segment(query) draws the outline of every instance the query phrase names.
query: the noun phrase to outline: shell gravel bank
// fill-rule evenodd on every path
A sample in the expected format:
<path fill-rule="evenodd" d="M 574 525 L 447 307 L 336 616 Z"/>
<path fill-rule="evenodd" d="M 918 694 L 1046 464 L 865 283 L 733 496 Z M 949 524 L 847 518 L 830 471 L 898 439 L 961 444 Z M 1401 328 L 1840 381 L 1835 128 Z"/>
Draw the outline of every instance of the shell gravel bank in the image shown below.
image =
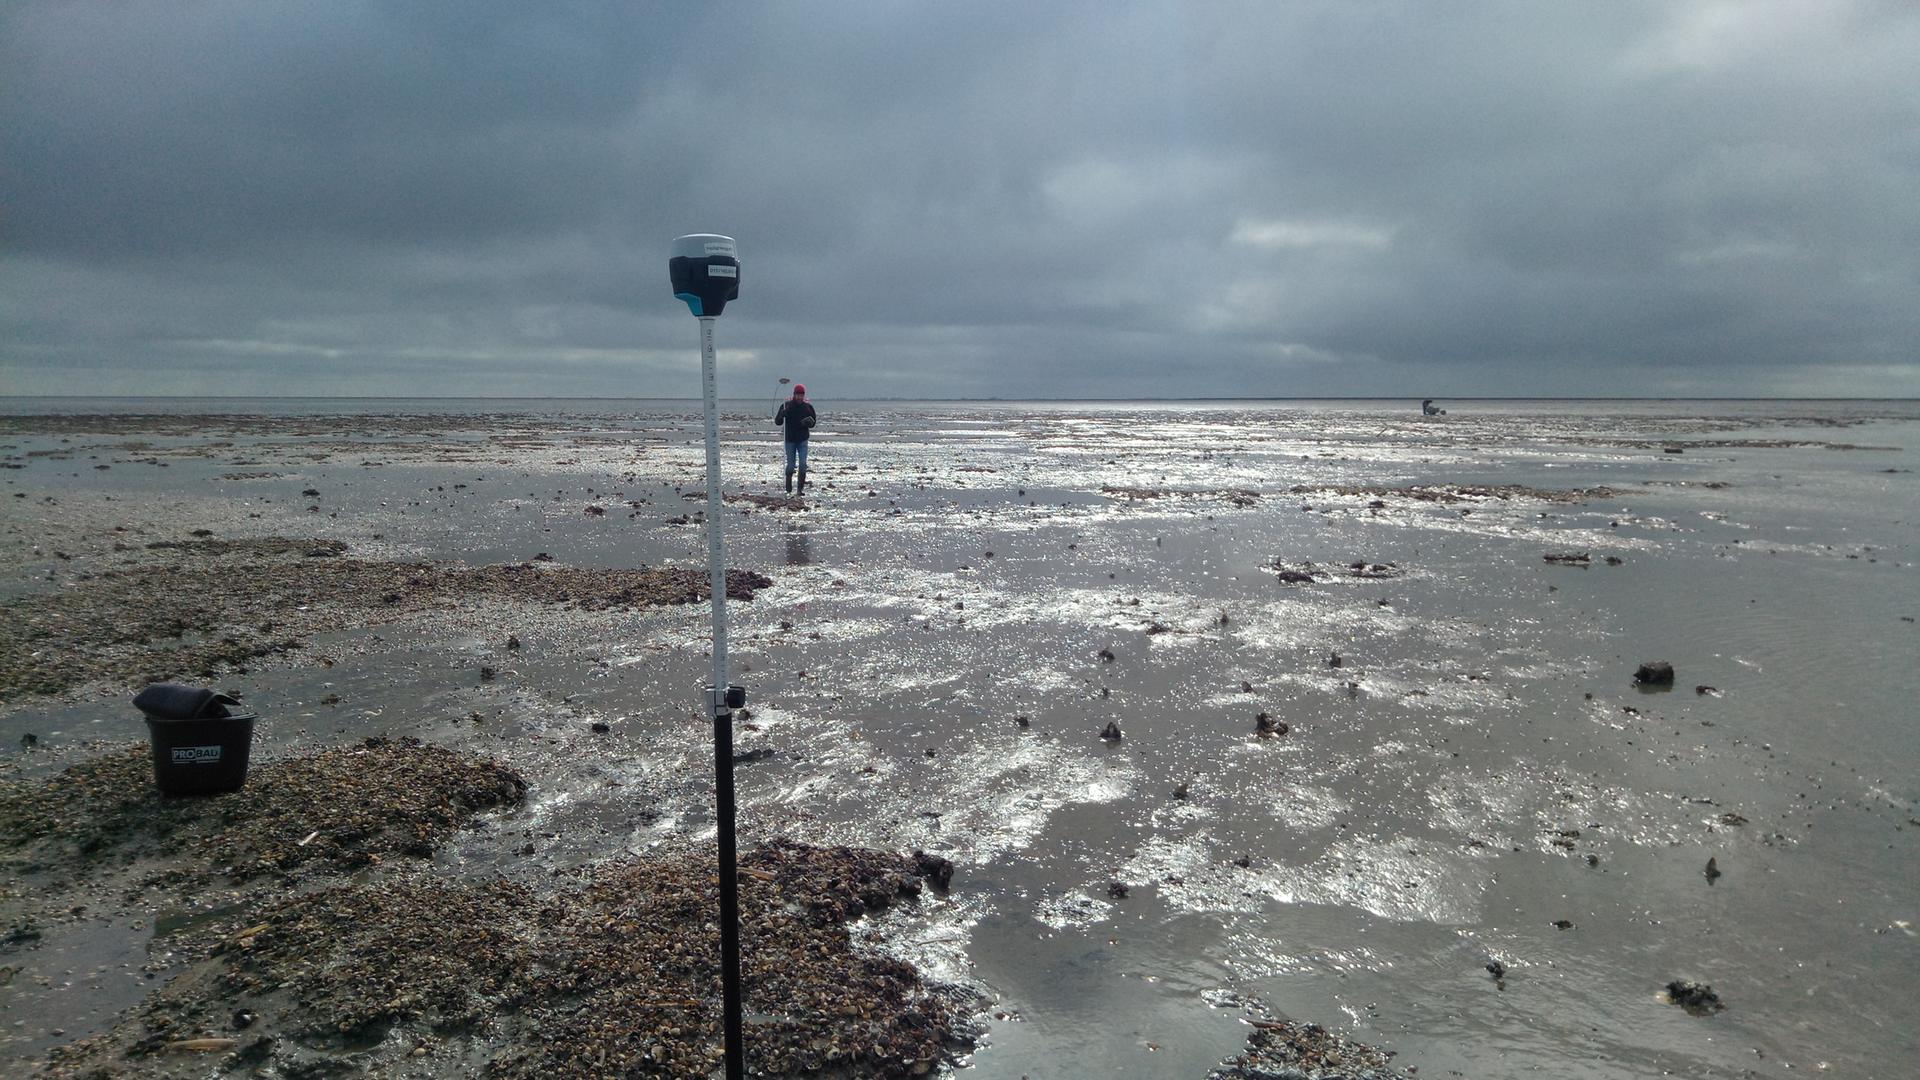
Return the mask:
<path fill-rule="evenodd" d="M 188 676 L 213 677 L 263 658 L 299 649 L 316 634 L 386 622 L 480 598 L 564 606 L 589 611 L 702 602 L 711 597 L 706 571 L 682 567 L 610 569 L 565 566 L 544 562 L 478 566 L 350 558 L 342 541 L 267 537 L 154 542 L 142 548 L 115 545 L 121 563 L 77 577 L 58 590 L 0 601 L 0 702 L 26 694 L 54 695 L 100 680 L 125 686 Z M 756 571 L 733 569 L 727 572 L 728 598 L 746 601 L 774 582 Z"/>
<path fill-rule="evenodd" d="M 1409 1074 L 1389 1066 L 1391 1054 L 1341 1037 L 1316 1024 L 1256 1018 L 1244 1053 L 1223 1063 L 1208 1074 L 1207 1080 L 1408 1080 Z"/>
<path fill-rule="evenodd" d="M 43 1075 L 51 1077 L 616 1076 L 709 1077 L 721 1061 L 714 848 L 683 844 L 590 868 L 541 899 L 527 883 L 451 881 L 421 863 L 376 882 L 333 886 L 272 905 L 238 933 L 230 932 L 106 1033 L 54 1050 Z M 910 966 L 856 947 L 846 921 L 920 892 L 923 878 L 951 871 L 932 858 L 773 842 L 741 856 L 742 943 L 749 1072 L 767 1076 L 909 1077 L 927 1074 L 966 1046 L 972 994 L 924 982 Z"/>
<path fill-rule="evenodd" d="M 46 777 L 0 781 L 0 924 L 8 928 L 0 949 L 0 1009 L 12 1022 L 0 1031 L 0 1074 L 19 1075 L 51 1047 L 106 1027 L 182 966 L 205 957 L 218 940 L 260 923 L 259 912 L 294 895 L 349 880 L 375 882 L 432 858 L 447 840 L 492 812 L 520 806 L 528 788 L 518 773 L 492 760 L 406 739 L 369 741 L 255 763 L 242 790 L 212 796 L 162 797 L 155 788 L 151 752 L 145 745 L 115 748 Z"/>
<path fill-rule="evenodd" d="M 397 857 L 426 858 L 479 812 L 521 804 L 527 789 L 523 778 L 502 764 L 404 738 L 376 739 L 258 764 L 240 791 L 201 797 L 163 797 L 154 786 L 151 750 L 145 745 L 129 746 L 74 765 L 49 779 L 0 781 L 0 864 L 11 878 L 48 891 L 95 880 L 114 882 L 131 896 L 157 889 L 181 894 L 266 877 L 283 886 L 315 874 L 341 874 Z"/>
<path fill-rule="evenodd" d="M 1367 485 L 1295 485 L 1288 489 L 1291 494 L 1319 494 L 1344 497 L 1397 498 L 1418 502 L 1452 504 L 1464 502 L 1513 501 L 1573 504 L 1618 497 L 1623 492 L 1604 486 L 1569 489 L 1545 489 L 1518 484 L 1498 485 L 1425 484 L 1397 486 Z"/>
<path fill-rule="evenodd" d="M 11 954 L 55 947 L 90 934 L 124 935 L 187 903 L 199 913 L 164 931 L 165 960 L 144 969 L 156 981 L 98 1034 L 54 1046 L 40 1068 L 46 1077 L 363 1076 L 707 1076 L 721 1056 L 714 847 L 680 838 L 654 851 L 551 874 L 529 863 L 500 874 L 434 858 L 455 832 L 524 802 L 526 781 L 502 764 L 409 739 L 374 739 L 259 764 L 238 793 L 169 799 L 156 794 L 147 747 L 118 748 L 46 778 L 0 783 L 0 909 Z M 912 967 L 856 943 L 846 923 L 949 881 L 953 864 L 923 852 L 905 855 L 774 841 L 742 855 L 743 962 L 753 1070 L 760 1075 L 907 1077 L 925 1075 L 967 1048 L 978 1003 L 971 991 L 926 983 Z M 46 966 L 8 956 L 9 998 L 28 1010 L 58 997 L 57 985 L 12 975 Z"/>

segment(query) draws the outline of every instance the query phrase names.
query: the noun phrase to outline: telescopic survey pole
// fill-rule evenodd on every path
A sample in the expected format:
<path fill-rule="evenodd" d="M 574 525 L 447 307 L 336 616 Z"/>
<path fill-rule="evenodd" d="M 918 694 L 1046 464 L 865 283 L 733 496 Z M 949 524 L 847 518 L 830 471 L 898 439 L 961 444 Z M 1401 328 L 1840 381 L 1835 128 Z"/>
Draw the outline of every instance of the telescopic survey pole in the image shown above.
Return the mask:
<path fill-rule="evenodd" d="M 714 326 L 726 303 L 738 296 L 739 266 L 734 239 L 709 233 L 676 237 L 671 247 L 670 274 L 675 296 L 687 303 L 700 325 L 707 483 L 707 516 L 711 602 L 713 675 L 705 695 L 714 731 L 715 785 L 719 872 L 724 1044 L 727 1080 L 742 1080 L 744 1066 L 739 941 L 738 882 L 732 752 L 732 712 L 745 704 L 744 688 L 727 683 L 725 605 L 727 596 L 717 415 Z"/>

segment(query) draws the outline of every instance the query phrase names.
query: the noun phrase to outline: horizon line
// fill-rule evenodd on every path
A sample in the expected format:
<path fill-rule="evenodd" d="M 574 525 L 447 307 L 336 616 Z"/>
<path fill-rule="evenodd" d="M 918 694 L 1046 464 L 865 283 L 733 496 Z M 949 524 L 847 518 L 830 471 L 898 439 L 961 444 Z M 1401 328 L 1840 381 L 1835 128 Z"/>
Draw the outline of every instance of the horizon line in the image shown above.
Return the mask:
<path fill-rule="evenodd" d="M 1244 401 L 1389 401 L 1428 400 L 1437 402 L 1518 401 L 1920 401 L 1920 397 L 1879 396 L 1751 395 L 1456 395 L 1421 399 L 1406 394 L 1376 394 L 1368 395 L 1233 395 L 1094 397 L 1002 396 L 923 397 L 898 395 L 831 398 L 842 402 L 1067 403 L 1122 403 Z M 699 396 L 463 395 L 402 394 L 370 395 L 282 394 L 0 394 L 0 401 L 91 400 L 194 400 L 217 401 L 267 400 L 374 401 L 421 400 L 444 401 L 702 401 Z M 760 400 L 765 394 L 731 395 L 733 400 Z M 728 400 L 730 395 L 720 395 L 719 400 Z"/>

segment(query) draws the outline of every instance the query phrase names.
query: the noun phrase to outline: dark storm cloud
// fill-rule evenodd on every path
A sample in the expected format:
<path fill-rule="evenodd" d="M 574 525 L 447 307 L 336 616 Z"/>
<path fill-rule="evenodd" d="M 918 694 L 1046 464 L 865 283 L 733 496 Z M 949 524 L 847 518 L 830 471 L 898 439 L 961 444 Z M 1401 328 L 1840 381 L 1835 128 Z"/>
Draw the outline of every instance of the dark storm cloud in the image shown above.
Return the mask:
<path fill-rule="evenodd" d="M 1920 100 L 1908 67 L 1920 50 L 1920 17 L 1906 4 L 1384 5 L 908 5 L 136 4 L 41 3 L 0 14 L 1 367 L 8 392 L 173 392 L 687 394 L 691 326 L 663 285 L 665 241 L 684 231 L 736 234 L 747 266 L 743 298 L 723 328 L 723 391 L 799 372 L 839 395 L 1148 395 L 1358 393 L 1918 393 Z"/>

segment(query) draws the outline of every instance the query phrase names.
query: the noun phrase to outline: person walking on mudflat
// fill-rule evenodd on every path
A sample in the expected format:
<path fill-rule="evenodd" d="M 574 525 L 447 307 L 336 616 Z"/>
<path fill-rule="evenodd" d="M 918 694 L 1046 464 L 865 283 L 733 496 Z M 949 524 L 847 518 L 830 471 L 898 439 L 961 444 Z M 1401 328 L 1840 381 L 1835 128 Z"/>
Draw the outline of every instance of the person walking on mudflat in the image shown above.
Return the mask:
<path fill-rule="evenodd" d="M 805 385 L 796 383 L 791 398 L 781 404 L 775 414 L 774 423 L 784 429 L 785 465 L 785 489 L 790 493 L 796 489 L 794 484 L 796 465 L 798 469 L 799 493 L 804 494 L 807 475 L 808 443 L 811 432 L 818 420 L 814 406 L 806 399 Z"/>

